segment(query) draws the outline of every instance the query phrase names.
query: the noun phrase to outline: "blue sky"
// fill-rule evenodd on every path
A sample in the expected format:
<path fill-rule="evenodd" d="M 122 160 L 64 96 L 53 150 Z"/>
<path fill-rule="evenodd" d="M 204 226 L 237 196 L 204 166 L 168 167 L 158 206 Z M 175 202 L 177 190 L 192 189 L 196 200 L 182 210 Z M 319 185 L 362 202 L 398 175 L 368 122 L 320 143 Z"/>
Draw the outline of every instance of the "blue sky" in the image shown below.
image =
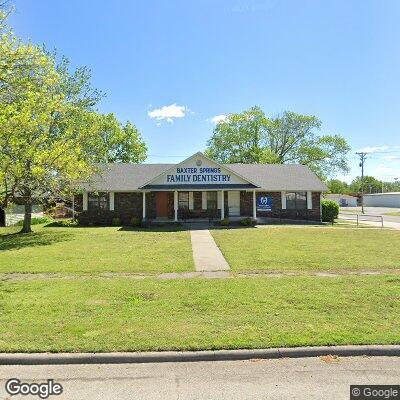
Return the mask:
<path fill-rule="evenodd" d="M 356 150 L 368 147 L 371 152 L 366 164 L 366 173 L 390 180 L 400 176 L 400 24 L 400 2 L 396 0 L 291 1 L 273 0 L 124 1 L 78 0 L 61 1 L 39 0 L 13 0 L 16 10 L 10 21 L 17 34 L 56 49 L 70 59 L 73 66 L 85 65 L 92 69 L 94 85 L 108 95 L 99 105 L 100 112 L 114 112 L 122 122 L 128 119 L 137 125 L 149 147 L 149 162 L 176 162 L 203 148 L 213 129 L 213 117 L 243 110 L 255 105 L 261 106 L 269 116 L 286 110 L 319 116 L 323 123 L 322 133 L 345 135 L 353 149 L 349 157 L 352 168 L 347 180 L 359 173 Z"/>

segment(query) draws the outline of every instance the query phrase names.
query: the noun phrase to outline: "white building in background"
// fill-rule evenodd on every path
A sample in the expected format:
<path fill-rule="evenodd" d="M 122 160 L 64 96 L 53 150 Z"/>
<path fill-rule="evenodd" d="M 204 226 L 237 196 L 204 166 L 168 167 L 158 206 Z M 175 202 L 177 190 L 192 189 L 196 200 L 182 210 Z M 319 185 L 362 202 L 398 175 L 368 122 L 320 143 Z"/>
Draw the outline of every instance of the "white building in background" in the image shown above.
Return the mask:
<path fill-rule="evenodd" d="M 400 208 L 400 192 L 388 192 L 386 193 L 366 194 L 363 196 L 364 200 L 364 206 L 371 207 L 385 207 Z"/>
<path fill-rule="evenodd" d="M 10 205 L 9 207 L 4 209 L 0 208 L 0 227 L 9 226 L 17 224 L 19 221 L 24 219 L 24 206 L 20 205 Z M 32 205 L 32 217 L 43 217 L 43 207 L 40 205 Z"/>
<path fill-rule="evenodd" d="M 326 194 L 325 197 L 326 199 L 334 201 L 339 204 L 340 207 L 357 207 L 357 197 L 352 196 L 344 194 Z"/>

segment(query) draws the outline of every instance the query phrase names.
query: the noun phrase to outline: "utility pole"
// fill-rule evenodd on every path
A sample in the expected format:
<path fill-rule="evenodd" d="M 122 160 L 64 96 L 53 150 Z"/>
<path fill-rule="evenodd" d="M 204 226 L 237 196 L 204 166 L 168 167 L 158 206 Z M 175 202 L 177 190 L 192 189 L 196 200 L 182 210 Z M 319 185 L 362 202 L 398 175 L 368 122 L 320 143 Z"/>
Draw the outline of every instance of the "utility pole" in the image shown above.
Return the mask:
<path fill-rule="evenodd" d="M 364 164 L 366 159 L 367 153 L 363 152 L 356 152 L 357 156 L 358 154 L 360 158 L 360 162 L 359 165 L 361 168 L 361 202 L 362 212 L 364 215 L 364 197 L 363 199 L 364 191 Z"/>

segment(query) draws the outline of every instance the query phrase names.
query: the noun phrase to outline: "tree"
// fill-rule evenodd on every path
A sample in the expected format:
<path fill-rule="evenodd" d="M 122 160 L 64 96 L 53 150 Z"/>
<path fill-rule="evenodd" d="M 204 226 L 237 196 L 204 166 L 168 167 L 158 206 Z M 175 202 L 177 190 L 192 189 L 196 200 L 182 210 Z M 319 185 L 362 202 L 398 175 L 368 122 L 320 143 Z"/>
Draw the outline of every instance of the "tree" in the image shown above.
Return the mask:
<path fill-rule="evenodd" d="M 98 144 L 101 147 L 97 153 L 102 155 L 98 161 L 111 163 L 115 162 L 134 163 L 139 163 L 144 161 L 147 156 L 147 149 L 146 145 L 142 139 L 140 134 L 135 126 L 129 121 L 123 126 L 116 118 L 114 114 L 111 113 L 106 115 L 99 115 L 98 118 L 100 140 Z"/>
<path fill-rule="evenodd" d="M 349 185 L 345 182 L 341 181 L 337 179 L 332 179 L 327 182 L 328 189 L 330 193 L 341 194 L 347 194 L 350 192 L 349 187 Z"/>
<path fill-rule="evenodd" d="M 371 176 L 364 176 L 363 185 L 364 183 L 364 193 L 380 193 L 382 190 L 382 182 Z M 362 182 L 361 177 L 356 177 L 350 184 L 350 188 L 352 192 L 357 193 L 361 192 L 361 190 Z"/>
<path fill-rule="evenodd" d="M 321 127 L 321 121 L 314 116 L 308 116 L 286 111 L 281 115 L 274 118 L 267 118 L 262 110 L 258 107 L 253 107 L 241 113 L 229 115 L 227 119 L 217 124 L 211 137 L 207 143 L 206 155 L 218 161 L 225 163 L 296 163 L 307 165 L 321 177 L 330 176 L 337 172 L 347 172 L 349 169 L 346 156 L 350 148 L 345 139 L 338 135 L 317 135 Z"/>
<path fill-rule="evenodd" d="M 0 165 L 0 200 L 4 206 L 9 202 L 20 202 L 25 205 L 25 217 L 21 233 L 31 232 L 31 213 L 34 202 L 44 198 L 59 197 L 67 194 L 76 180 L 88 177 L 94 172 L 94 157 L 91 148 L 98 138 L 96 127 L 96 113 L 91 110 L 90 100 L 86 102 L 87 106 L 75 99 L 88 100 L 93 92 L 87 91 L 86 80 L 74 80 L 74 75 L 60 72 L 54 59 L 41 48 L 30 44 L 24 44 L 8 32 L 0 37 L 0 148 L 1 152 Z"/>

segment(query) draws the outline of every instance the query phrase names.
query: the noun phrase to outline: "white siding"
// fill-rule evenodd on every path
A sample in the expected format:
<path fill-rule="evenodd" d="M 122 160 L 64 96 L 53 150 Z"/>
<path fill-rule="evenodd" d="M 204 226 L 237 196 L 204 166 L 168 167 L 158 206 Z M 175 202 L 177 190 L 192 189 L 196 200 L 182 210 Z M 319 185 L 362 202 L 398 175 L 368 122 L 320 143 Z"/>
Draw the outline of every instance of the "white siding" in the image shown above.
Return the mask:
<path fill-rule="evenodd" d="M 364 206 L 375 207 L 387 207 L 400 208 L 400 192 L 398 193 L 393 193 L 368 195 L 364 195 Z"/>

